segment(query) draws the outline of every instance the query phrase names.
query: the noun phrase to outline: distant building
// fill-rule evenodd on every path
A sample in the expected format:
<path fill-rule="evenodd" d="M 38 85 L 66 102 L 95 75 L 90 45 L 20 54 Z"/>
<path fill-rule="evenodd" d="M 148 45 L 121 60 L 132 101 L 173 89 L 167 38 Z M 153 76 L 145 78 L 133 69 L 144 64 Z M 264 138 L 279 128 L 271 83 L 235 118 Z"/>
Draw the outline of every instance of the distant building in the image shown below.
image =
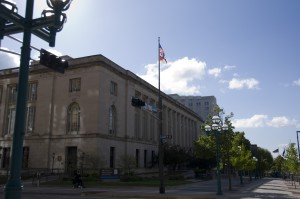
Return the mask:
<path fill-rule="evenodd" d="M 159 135 L 157 114 L 131 106 L 131 97 L 137 97 L 152 105 L 157 105 L 158 99 L 158 90 L 154 87 L 130 71 L 126 70 L 100 54 L 76 59 L 69 58 L 69 67 L 64 74 L 57 73 L 36 63 L 31 64 L 29 77 L 26 122 L 24 131 L 23 160 L 22 168 L 33 168 L 59 169 L 63 171 L 72 171 L 83 166 L 96 169 L 105 168 L 119 168 L 121 156 L 128 155 L 136 159 L 136 168 L 141 169 L 152 167 L 158 152 Z M 0 70 L 0 170 L 4 171 L 9 168 L 15 121 L 18 76 L 19 68 Z M 199 127 L 203 121 L 198 115 L 166 94 L 162 93 L 163 105 L 163 134 L 172 135 L 173 139 L 167 140 L 169 143 L 179 145 L 185 148 L 193 148 L 193 142 L 200 134 Z"/>
<path fill-rule="evenodd" d="M 177 94 L 170 94 L 172 95 L 168 95 L 183 104 L 198 114 L 204 121 L 207 120 L 209 115 L 213 115 L 215 113 L 213 112 L 215 107 L 218 106 L 216 100 L 215 96 L 181 96 Z"/>

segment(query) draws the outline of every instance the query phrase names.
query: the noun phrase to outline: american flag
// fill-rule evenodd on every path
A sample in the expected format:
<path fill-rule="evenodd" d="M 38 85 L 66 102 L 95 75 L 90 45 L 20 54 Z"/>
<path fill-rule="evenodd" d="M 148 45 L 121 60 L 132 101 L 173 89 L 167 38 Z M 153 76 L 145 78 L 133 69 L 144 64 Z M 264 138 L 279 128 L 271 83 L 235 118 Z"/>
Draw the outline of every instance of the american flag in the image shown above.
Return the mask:
<path fill-rule="evenodd" d="M 165 60 L 165 55 L 164 51 L 159 43 L 159 61 L 164 61 L 166 64 L 167 62 L 166 58 Z"/>

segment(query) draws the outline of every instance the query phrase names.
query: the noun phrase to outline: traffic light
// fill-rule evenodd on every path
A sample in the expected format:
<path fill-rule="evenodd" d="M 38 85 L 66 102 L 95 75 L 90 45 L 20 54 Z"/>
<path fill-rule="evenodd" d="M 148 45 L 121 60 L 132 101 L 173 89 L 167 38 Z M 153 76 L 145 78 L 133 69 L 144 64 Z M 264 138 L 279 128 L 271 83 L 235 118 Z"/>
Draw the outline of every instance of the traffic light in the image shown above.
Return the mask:
<path fill-rule="evenodd" d="M 66 67 L 67 69 L 68 67 L 68 62 L 63 60 L 59 57 L 43 49 L 41 49 L 40 54 L 40 64 L 41 64 L 58 72 L 63 73 L 64 73 Z"/>
<path fill-rule="evenodd" d="M 140 107 L 138 108 L 145 106 L 145 102 L 139 99 L 140 98 L 133 97 L 132 98 L 131 102 L 132 106 L 136 107 Z"/>

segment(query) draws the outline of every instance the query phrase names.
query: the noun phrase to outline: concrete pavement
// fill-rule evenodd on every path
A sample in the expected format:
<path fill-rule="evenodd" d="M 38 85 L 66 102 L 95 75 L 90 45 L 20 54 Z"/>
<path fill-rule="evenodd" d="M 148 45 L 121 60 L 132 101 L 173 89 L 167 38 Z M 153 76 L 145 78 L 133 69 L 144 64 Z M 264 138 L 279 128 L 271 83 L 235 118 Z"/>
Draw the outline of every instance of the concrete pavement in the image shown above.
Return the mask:
<path fill-rule="evenodd" d="M 280 179 L 268 178 L 254 180 L 250 181 L 246 179 L 244 185 L 241 186 L 238 179 L 234 179 L 232 183 L 233 187 L 232 191 L 228 190 L 228 179 L 222 179 L 222 186 L 223 196 L 216 195 L 216 180 L 202 181 L 198 181 L 190 184 L 178 186 L 166 187 L 166 194 L 158 194 L 158 187 L 91 187 L 83 189 L 73 189 L 70 182 L 70 188 L 62 187 L 35 187 L 30 184 L 32 183 L 24 183 L 24 189 L 22 193 L 25 195 L 53 195 L 53 199 L 55 195 L 73 196 L 75 198 L 79 197 L 82 198 L 95 198 L 99 197 L 104 198 L 150 198 L 152 199 L 157 198 L 195 199 L 237 199 L 260 198 L 293 199 L 300 198 L 300 184 L 296 189 L 288 182 Z M 3 198 L 3 188 L 1 188 L 0 198 Z"/>

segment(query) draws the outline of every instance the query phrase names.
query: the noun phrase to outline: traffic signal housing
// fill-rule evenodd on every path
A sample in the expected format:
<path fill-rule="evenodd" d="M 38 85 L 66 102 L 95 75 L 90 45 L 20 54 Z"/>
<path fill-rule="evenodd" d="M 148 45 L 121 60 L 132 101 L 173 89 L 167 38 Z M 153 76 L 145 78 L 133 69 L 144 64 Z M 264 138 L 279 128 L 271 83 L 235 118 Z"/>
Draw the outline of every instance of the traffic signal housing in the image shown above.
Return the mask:
<path fill-rule="evenodd" d="M 68 68 L 68 61 L 62 60 L 63 59 L 43 49 L 41 49 L 40 54 L 40 64 L 41 64 L 51 69 L 61 73 L 64 73 L 65 69 Z"/>
<path fill-rule="evenodd" d="M 139 99 L 140 98 L 133 97 L 132 98 L 131 102 L 132 106 L 140 108 L 145 106 L 145 102 Z"/>

